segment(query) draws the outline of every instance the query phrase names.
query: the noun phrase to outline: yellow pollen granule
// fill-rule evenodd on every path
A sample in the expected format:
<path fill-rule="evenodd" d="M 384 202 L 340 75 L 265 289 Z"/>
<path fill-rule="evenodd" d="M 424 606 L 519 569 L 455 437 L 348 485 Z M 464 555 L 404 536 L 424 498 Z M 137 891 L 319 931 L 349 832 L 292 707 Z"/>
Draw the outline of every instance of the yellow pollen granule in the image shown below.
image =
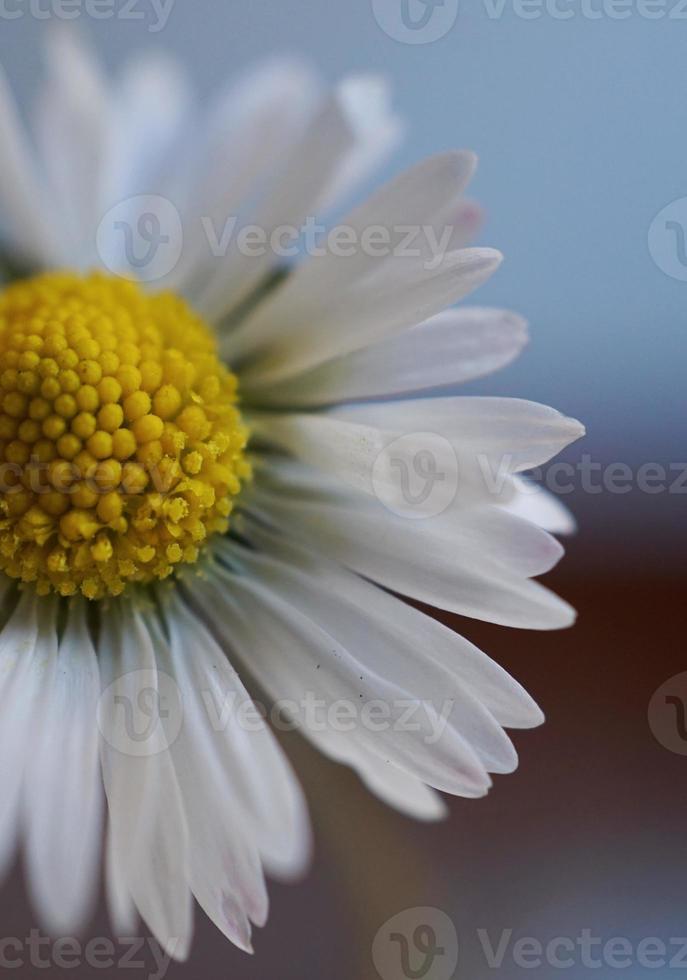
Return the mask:
<path fill-rule="evenodd" d="M 129 581 L 143 583 L 168 577 L 179 563 L 196 561 L 199 547 L 211 534 L 226 532 L 233 498 L 251 471 L 244 454 L 248 434 L 237 406 L 237 380 L 219 360 L 212 332 L 184 301 L 172 294 L 147 295 L 136 283 L 98 273 L 82 276 L 65 272 L 45 274 L 10 285 L 0 295 L 0 568 L 11 577 L 35 584 L 41 595 L 53 591 L 66 596 L 80 592 L 92 600 L 121 593 Z"/>

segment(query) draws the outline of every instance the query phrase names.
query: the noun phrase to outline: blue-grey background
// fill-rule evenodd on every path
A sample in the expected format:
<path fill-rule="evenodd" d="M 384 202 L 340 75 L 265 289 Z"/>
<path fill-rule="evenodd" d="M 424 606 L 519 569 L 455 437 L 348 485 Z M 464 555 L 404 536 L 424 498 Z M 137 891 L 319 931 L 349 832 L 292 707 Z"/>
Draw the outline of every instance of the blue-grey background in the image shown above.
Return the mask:
<path fill-rule="evenodd" d="M 503 250 L 507 260 L 495 278 L 477 295 L 480 302 L 504 305 L 523 313 L 531 322 L 532 344 L 518 363 L 500 375 L 472 387 L 476 391 L 541 399 L 586 422 L 589 436 L 567 456 L 574 460 L 584 451 L 599 463 L 679 463 L 687 458 L 685 391 L 687 283 L 667 276 L 651 259 L 647 232 L 654 216 L 668 203 L 687 195 L 687 145 L 684 102 L 687 13 L 680 0 L 612 0 L 552 0 L 519 8 L 507 0 L 498 18 L 487 0 L 462 0 L 456 22 L 441 39 L 425 44 L 403 44 L 382 31 L 369 0 L 328 3 L 311 0 L 176 0 L 164 29 L 154 32 L 153 0 L 137 0 L 132 11 L 143 19 L 79 19 L 110 66 L 153 43 L 183 58 L 202 93 L 208 93 L 229 74 L 270 53 L 289 51 L 307 56 L 332 81 L 350 71 L 375 69 L 394 80 L 397 107 L 408 122 L 408 139 L 387 168 L 388 173 L 445 147 L 462 146 L 476 149 L 482 161 L 471 192 L 486 206 L 488 219 L 480 240 Z M 685 495 L 673 493 L 588 494 L 580 490 L 571 502 L 580 517 L 583 532 L 594 535 L 602 565 L 624 564 L 647 546 L 658 561 L 679 561 Z M 0 23 L 0 58 L 23 96 L 35 84 L 41 35 L 51 21 L 33 16 L 30 9 L 47 11 L 55 0 L 4 0 L 4 8 L 24 14 Z M 402 0 L 376 0 L 391 16 Z"/>

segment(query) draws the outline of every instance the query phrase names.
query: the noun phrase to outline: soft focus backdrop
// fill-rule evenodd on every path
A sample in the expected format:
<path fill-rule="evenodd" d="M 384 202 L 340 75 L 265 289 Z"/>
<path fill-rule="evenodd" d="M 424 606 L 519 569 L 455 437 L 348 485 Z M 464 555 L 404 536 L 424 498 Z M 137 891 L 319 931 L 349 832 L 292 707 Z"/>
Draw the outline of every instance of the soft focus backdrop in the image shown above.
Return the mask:
<path fill-rule="evenodd" d="M 463 0 L 454 24 L 434 42 L 407 44 L 398 40 L 402 0 L 376 1 L 389 30 L 379 25 L 371 0 L 175 0 L 164 29 L 151 33 L 152 0 L 136 0 L 140 19 L 79 20 L 110 67 L 152 43 L 183 58 L 202 95 L 257 58 L 282 51 L 305 55 L 331 80 L 355 70 L 377 70 L 393 79 L 398 109 L 408 122 L 408 138 L 382 177 L 435 151 L 459 145 L 476 149 L 482 161 L 471 192 L 488 210 L 480 241 L 501 248 L 507 260 L 477 301 L 514 308 L 530 320 L 532 343 L 518 363 L 470 390 L 539 399 L 585 421 L 589 435 L 564 457 L 574 463 L 587 453 L 591 478 L 578 471 L 568 500 L 582 525 L 560 572 L 550 580 L 582 610 L 579 626 L 562 636 L 519 634 L 471 623 L 455 624 L 492 653 L 530 688 L 550 716 L 549 727 L 516 740 L 524 762 L 517 776 L 500 780 L 486 803 L 456 802 L 449 822 L 439 828 L 418 828 L 370 801 L 346 771 L 324 765 L 295 744 L 314 804 L 319 840 L 316 870 L 303 886 L 274 889 L 273 915 L 251 962 L 231 949 L 205 922 L 200 928 L 190 965 L 170 968 L 169 976 L 349 980 L 376 975 L 370 958 L 374 934 L 388 917 L 409 907 L 436 906 L 453 918 L 463 949 L 457 976 L 470 980 L 496 975 L 557 977 L 563 968 L 551 963 L 527 970 L 506 955 L 501 971 L 489 968 L 476 930 L 486 928 L 496 945 L 503 929 L 545 943 L 556 935 L 576 941 L 585 928 L 605 940 L 623 936 L 632 946 L 655 935 L 665 941 L 687 933 L 683 909 L 685 768 L 679 737 L 668 749 L 653 739 L 646 716 L 653 691 L 684 666 L 684 593 L 687 414 L 685 402 L 687 259 L 684 249 L 687 209 L 674 203 L 687 195 L 687 146 L 684 103 L 687 8 L 680 0 L 505 0 Z M 51 0 L 2 0 L 0 14 L 0 60 L 23 98 L 29 96 L 40 70 L 40 39 L 50 23 Z M 1 935 L 26 937 L 33 922 L 18 879 L 0 893 Z M 687 968 L 687 957 L 673 968 L 633 963 L 624 975 L 664 977 Z M 569 977 L 615 977 L 619 967 L 585 965 L 577 955 Z M 645 486 L 642 464 L 662 465 L 667 478 Z M 45 976 L 48 971 L 26 965 L 15 976 Z M 92 927 L 92 935 L 108 935 L 102 916 Z M 135 975 L 155 972 L 150 956 Z M 420 0 L 410 0 L 410 14 L 422 15 Z M 449 0 L 433 16 L 448 17 Z M 107 974 L 83 967 L 82 976 Z"/>

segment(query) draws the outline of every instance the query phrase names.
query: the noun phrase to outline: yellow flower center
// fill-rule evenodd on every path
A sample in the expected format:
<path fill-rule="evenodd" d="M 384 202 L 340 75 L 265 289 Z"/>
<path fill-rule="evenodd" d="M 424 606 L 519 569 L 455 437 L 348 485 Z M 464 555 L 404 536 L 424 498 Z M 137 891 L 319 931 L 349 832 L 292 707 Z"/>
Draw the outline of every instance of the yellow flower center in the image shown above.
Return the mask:
<path fill-rule="evenodd" d="M 200 547 L 209 535 L 226 531 L 233 498 L 251 472 L 244 455 L 247 433 L 237 406 L 237 379 L 219 360 L 210 328 L 179 298 L 169 293 L 148 296 L 136 283 L 103 274 L 49 273 L 13 284 L 0 293 L 0 568 L 11 577 L 36 584 L 38 591 L 71 595 L 79 591 L 90 599 L 119 594 L 128 582 L 146 582 L 167 577 L 178 564 L 196 561 Z"/>

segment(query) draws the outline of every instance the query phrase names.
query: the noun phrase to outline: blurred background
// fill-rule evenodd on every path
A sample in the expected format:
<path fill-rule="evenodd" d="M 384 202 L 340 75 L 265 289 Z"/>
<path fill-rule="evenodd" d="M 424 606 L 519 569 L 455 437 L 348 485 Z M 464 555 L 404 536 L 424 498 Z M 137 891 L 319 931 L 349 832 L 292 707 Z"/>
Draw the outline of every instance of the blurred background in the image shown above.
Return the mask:
<path fill-rule="evenodd" d="M 586 458 L 589 478 L 577 473 L 565 498 L 581 524 L 564 563 L 547 581 L 580 608 L 579 624 L 564 634 L 517 633 L 469 621 L 450 621 L 521 680 L 548 713 L 547 727 L 516 738 L 523 764 L 514 776 L 499 780 L 486 802 L 453 801 L 450 820 L 440 826 L 416 826 L 371 800 L 347 771 L 324 763 L 297 741 L 291 746 L 312 801 L 319 846 L 314 870 L 299 887 L 274 886 L 271 922 L 257 937 L 253 960 L 233 950 L 201 915 L 190 963 L 170 966 L 167 976 L 351 980 L 377 976 L 372 945 L 387 919 L 407 909 L 439 908 L 452 920 L 461 949 L 455 975 L 470 980 L 494 976 L 615 976 L 625 955 L 584 958 L 578 943 L 572 964 L 516 962 L 512 945 L 521 937 L 545 944 L 557 936 L 576 943 L 585 929 L 605 942 L 619 936 L 633 949 L 625 975 L 666 977 L 687 966 L 677 947 L 638 962 L 637 947 L 653 937 L 666 944 L 687 933 L 683 886 L 687 859 L 684 827 L 686 742 L 670 718 L 648 717 L 653 692 L 684 669 L 687 430 L 686 398 L 687 218 L 687 142 L 684 135 L 684 53 L 687 42 L 687 7 L 679 0 L 473 0 L 436 6 L 405 0 L 240 0 L 175 0 L 162 29 L 151 0 L 136 0 L 141 18 L 79 19 L 109 67 L 153 44 L 183 59 L 202 96 L 258 58 L 285 51 L 306 56 L 332 81 L 351 71 L 376 70 L 392 78 L 398 110 L 408 123 L 408 138 L 378 180 L 440 149 L 458 146 L 476 149 L 481 163 L 470 193 L 487 208 L 480 242 L 501 248 L 507 260 L 477 301 L 516 309 L 530 321 L 532 343 L 517 363 L 468 390 L 542 400 L 585 422 L 589 434 L 563 457 L 574 463 Z M 40 43 L 52 17 L 50 0 L 4 0 L 0 14 L 0 60 L 24 100 L 40 74 Z M 25 937 L 34 924 L 18 873 L 0 894 L 1 935 Z M 448 980 L 445 956 L 405 973 L 395 946 L 398 966 L 381 965 L 383 980 L 415 976 Z M 500 971 L 489 964 L 486 950 L 506 936 Z M 155 975 L 155 959 L 142 950 L 136 975 Z M 108 936 L 107 919 L 99 912 L 88 934 Z M 24 964 L 15 976 L 65 972 Z M 110 973 L 85 966 L 72 972 L 86 976 Z M 659 477 L 647 480 L 646 464 L 657 464 Z"/>

